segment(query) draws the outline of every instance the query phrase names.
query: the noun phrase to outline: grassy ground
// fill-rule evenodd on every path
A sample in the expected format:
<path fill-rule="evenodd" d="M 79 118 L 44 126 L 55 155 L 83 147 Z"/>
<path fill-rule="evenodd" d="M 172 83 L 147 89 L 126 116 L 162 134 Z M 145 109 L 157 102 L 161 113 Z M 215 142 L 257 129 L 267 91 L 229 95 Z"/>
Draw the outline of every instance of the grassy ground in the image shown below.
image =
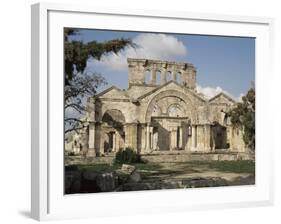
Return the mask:
<path fill-rule="evenodd" d="M 189 161 L 185 162 L 165 163 L 137 163 L 133 164 L 140 173 L 143 180 L 153 180 L 169 178 L 177 178 L 201 176 L 218 176 L 225 177 L 230 175 L 241 174 L 255 174 L 255 162 L 251 161 L 240 160 L 238 161 Z M 99 164 L 80 164 L 68 166 L 65 168 L 68 170 L 77 170 L 86 171 L 84 170 L 99 172 L 112 172 L 117 170 L 121 168 L 122 164 L 112 164 L 103 163 Z"/>
<path fill-rule="evenodd" d="M 120 168 L 122 166 L 119 164 L 113 164 L 103 163 L 99 163 L 97 164 L 80 164 L 65 166 L 66 170 L 71 170 L 88 171 L 103 172 L 112 172 Z"/>
<path fill-rule="evenodd" d="M 67 180 L 65 187 L 67 193 L 88 193 L 114 191 L 156 190 L 157 189 L 173 189 L 180 188 L 203 187 L 231 186 L 240 185 L 250 185 L 255 184 L 255 163 L 252 161 L 196 161 L 174 162 L 156 162 L 136 163 L 130 164 L 135 166 L 137 172 L 132 174 L 120 170 L 123 164 L 118 164 L 102 162 L 96 163 L 81 160 L 79 165 L 76 160 L 76 163 L 65 167 Z M 112 172 L 115 174 L 108 176 L 99 174 Z"/>
<path fill-rule="evenodd" d="M 192 166 L 200 166 L 205 165 L 209 167 L 207 168 L 214 169 L 215 169 L 219 171 L 225 172 L 242 173 L 246 173 L 255 174 L 255 163 L 254 161 L 246 160 L 240 160 L 236 161 L 192 161 L 187 163 L 194 165 Z"/>

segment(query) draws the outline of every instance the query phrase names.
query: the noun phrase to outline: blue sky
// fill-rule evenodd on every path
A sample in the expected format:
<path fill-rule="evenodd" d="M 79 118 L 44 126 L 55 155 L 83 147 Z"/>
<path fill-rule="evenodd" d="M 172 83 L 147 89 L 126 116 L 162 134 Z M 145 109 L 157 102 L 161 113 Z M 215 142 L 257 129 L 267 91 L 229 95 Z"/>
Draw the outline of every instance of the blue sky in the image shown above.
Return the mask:
<path fill-rule="evenodd" d="M 211 97 L 221 91 L 223 91 L 237 99 L 239 98 L 241 94 L 245 94 L 255 80 L 255 39 L 248 37 L 232 37 L 218 36 L 179 34 L 171 34 L 167 33 L 163 34 L 136 32 L 108 31 L 93 30 L 81 30 L 79 35 L 72 38 L 86 42 L 94 40 L 99 41 L 104 41 L 119 38 L 130 38 L 141 47 L 138 49 L 127 48 L 118 55 L 105 55 L 101 61 L 89 60 L 86 70 L 93 71 L 100 73 L 106 78 L 109 86 L 104 86 L 101 90 L 113 85 L 123 89 L 128 87 L 126 57 L 135 57 L 165 60 L 192 63 L 197 69 L 197 78 L 198 90 L 208 96 Z"/>

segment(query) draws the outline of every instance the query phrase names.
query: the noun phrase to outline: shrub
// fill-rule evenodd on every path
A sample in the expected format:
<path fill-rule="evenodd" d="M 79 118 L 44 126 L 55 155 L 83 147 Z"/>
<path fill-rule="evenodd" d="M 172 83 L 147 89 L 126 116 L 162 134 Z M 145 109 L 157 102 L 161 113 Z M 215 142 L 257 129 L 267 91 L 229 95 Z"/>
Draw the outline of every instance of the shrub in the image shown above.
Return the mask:
<path fill-rule="evenodd" d="M 75 156 L 75 153 L 71 151 L 72 152 L 66 152 L 66 155 L 69 156 Z"/>
<path fill-rule="evenodd" d="M 136 163 L 141 162 L 141 158 L 140 155 L 135 152 L 133 148 L 128 147 L 124 149 L 121 149 L 116 153 L 115 158 L 115 163 L 120 163 L 118 164 L 127 163 Z"/>

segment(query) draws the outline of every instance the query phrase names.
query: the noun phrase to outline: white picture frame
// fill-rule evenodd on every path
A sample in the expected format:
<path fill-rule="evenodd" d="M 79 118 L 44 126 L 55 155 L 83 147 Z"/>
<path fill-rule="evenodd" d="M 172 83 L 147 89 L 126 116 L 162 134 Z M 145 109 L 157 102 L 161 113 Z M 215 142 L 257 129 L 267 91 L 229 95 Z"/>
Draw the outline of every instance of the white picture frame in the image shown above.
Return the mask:
<path fill-rule="evenodd" d="M 41 220 L 107 216 L 162 212 L 175 212 L 196 209 L 201 209 L 271 205 L 273 201 L 273 147 L 270 135 L 266 130 L 270 130 L 270 111 L 266 94 L 270 90 L 272 69 L 273 29 L 273 19 L 269 18 L 208 14 L 185 12 L 150 11 L 138 10 L 114 9 L 98 9 L 93 6 L 70 5 L 43 3 L 32 5 L 32 158 L 31 175 L 32 179 L 31 188 L 31 214 L 34 219 Z M 252 186 L 239 186 L 215 188 L 185 189 L 153 191 L 107 193 L 76 195 L 63 195 L 63 188 L 63 97 L 63 27 L 90 28 L 121 30 L 148 31 L 186 33 L 216 35 L 247 36 L 256 37 L 256 90 L 257 94 L 256 135 L 256 184 Z"/>

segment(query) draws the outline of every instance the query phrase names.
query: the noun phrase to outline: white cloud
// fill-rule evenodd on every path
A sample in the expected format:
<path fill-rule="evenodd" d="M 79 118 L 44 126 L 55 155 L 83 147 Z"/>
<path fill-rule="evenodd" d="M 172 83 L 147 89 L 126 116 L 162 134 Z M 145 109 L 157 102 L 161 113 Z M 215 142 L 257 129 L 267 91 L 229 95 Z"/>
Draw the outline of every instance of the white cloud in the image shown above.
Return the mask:
<path fill-rule="evenodd" d="M 246 95 L 241 93 L 240 94 L 238 98 L 238 102 L 242 102 L 242 97 Z"/>
<path fill-rule="evenodd" d="M 140 34 L 131 40 L 138 46 L 136 48 L 130 47 L 132 46 L 127 47 L 121 52 L 117 55 L 118 54 L 111 53 L 107 55 L 102 56 L 101 61 L 94 60 L 90 61 L 88 65 L 91 67 L 101 67 L 106 69 L 123 71 L 127 70 L 127 57 L 136 58 L 156 59 L 163 60 L 174 60 L 172 59 L 183 57 L 187 55 L 187 50 L 185 45 L 175 37 L 171 35 L 161 34 Z"/>
<path fill-rule="evenodd" d="M 245 95 L 241 93 L 239 96 L 240 97 L 236 97 L 231 94 L 228 92 L 222 89 L 222 88 L 218 86 L 214 88 L 212 87 L 206 86 L 208 87 L 203 87 L 199 85 L 197 85 L 197 91 L 205 96 L 205 98 L 209 99 L 213 97 L 222 92 L 224 93 L 235 100 L 240 102 L 242 98 L 243 95 Z"/>

